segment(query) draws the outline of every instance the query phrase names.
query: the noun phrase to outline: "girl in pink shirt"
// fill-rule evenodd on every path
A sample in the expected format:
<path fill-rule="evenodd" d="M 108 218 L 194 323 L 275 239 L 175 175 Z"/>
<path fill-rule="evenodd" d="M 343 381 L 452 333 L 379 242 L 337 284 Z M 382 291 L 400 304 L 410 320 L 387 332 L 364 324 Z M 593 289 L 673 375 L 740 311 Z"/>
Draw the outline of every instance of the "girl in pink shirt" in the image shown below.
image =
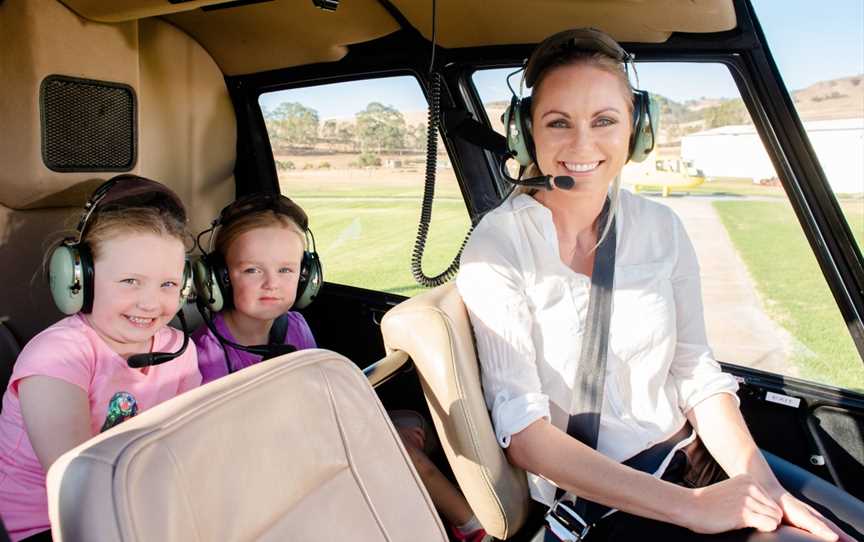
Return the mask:
<path fill-rule="evenodd" d="M 44 475 L 52 463 L 63 453 L 116 424 L 200 384 L 195 348 L 184 349 L 184 335 L 166 325 L 177 312 L 187 280 L 184 241 L 187 237 L 185 210 L 175 194 L 159 183 L 131 175 L 121 175 L 102 185 L 90 199 L 78 228 L 78 237 L 65 240 L 52 251 L 50 275 L 52 294 L 61 311 L 71 314 L 34 337 L 22 350 L 3 398 L 0 416 L 0 514 L 13 540 L 51 540 Z M 167 355 L 143 355 L 158 352 L 172 352 Z"/>

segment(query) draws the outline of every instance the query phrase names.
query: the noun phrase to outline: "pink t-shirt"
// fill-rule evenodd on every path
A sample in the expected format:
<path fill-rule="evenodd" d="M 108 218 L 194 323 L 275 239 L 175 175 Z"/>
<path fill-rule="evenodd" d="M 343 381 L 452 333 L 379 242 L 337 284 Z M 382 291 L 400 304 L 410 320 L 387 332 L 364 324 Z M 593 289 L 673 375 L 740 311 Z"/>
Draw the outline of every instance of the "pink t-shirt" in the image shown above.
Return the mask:
<path fill-rule="evenodd" d="M 10 381 L 2 400 L 2 412 L 0 416 L 0 514 L 13 542 L 49 529 L 45 475 L 28 438 L 21 412 L 18 394 L 18 383 L 27 376 L 39 375 L 57 378 L 77 386 L 87 393 L 90 407 L 90 424 L 92 435 L 97 435 L 106 423 L 111 403 L 111 426 L 122 419 L 137 407 L 137 413 L 146 410 L 185 391 L 197 387 L 201 382 L 195 347 L 191 343 L 182 356 L 163 364 L 149 367 L 146 374 L 139 369 L 128 368 L 125 360 L 112 350 L 79 313 L 59 321 L 36 336 L 25 346 L 15 363 Z M 182 342 L 182 333 L 166 326 L 156 333 L 153 351 L 176 351 Z"/>

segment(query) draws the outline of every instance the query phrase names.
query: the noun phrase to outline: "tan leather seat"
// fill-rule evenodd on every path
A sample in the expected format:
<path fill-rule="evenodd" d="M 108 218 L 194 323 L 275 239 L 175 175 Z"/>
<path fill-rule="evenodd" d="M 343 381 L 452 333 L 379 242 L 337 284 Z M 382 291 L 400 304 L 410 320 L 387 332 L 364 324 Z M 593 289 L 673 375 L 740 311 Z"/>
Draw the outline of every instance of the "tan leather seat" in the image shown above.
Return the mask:
<path fill-rule="evenodd" d="M 236 541 L 245 540 L 348 541 L 447 541 L 446 535 L 431 502 L 379 400 L 361 372 L 346 358 L 325 350 L 305 350 L 262 363 L 189 392 L 148 411 L 62 455 L 48 473 L 49 508 L 55 541 Z"/>
<path fill-rule="evenodd" d="M 382 320 L 382 331 L 387 352 L 399 350 L 406 352 L 414 361 L 441 442 L 456 478 L 472 509 L 488 533 L 502 540 L 510 537 L 523 525 L 530 510 L 526 476 L 524 472 L 510 465 L 496 440 L 481 389 L 478 363 L 469 318 L 454 284 L 450 283 L 421 294 L 400 304 L 388 312 Z"/>

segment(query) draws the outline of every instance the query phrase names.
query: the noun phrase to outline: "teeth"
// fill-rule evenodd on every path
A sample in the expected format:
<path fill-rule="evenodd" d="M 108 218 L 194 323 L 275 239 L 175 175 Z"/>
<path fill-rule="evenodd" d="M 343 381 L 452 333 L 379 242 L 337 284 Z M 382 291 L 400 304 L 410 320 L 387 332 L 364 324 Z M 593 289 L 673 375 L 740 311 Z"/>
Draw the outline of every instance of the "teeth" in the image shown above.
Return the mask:
<path fill-rule="evenodd" d="M 599 161 L 595 162 L 589 163 L 574 163 L 564 162 L 564 166 L 570 171 L 577 172 L 585 172 L 590 171 L 594 169 L 599 165 Z"/>
<path fill-rule="evenodd" d="M 153 320 L 153 318 L 143 318 L 130 316 L 126 316 L 131 322 L 136 324 L 145 325 L 150 324 Z"/>

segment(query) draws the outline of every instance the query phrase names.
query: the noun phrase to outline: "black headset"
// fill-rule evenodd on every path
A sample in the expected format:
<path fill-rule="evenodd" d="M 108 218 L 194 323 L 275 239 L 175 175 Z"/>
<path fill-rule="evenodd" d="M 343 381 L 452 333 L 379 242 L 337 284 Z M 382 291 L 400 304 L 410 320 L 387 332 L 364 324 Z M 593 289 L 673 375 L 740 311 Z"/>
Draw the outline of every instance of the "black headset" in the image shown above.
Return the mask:
<path fill-rule="evenodd" d="M 118 175 L 99 186 L 87 201 L 76 229 L 76 235 L 62 240 L 52 251 L 49 261 L 49 286 L 54 303 L 62 313 L 69 315 L 79 312 L 92 313 L 94 298 L 94 267 L 92 251 L 86 240 L 87 228 L 93 217 L 101 210 L 108 208 L 148 207 L 165 208 L 185 224 L 186 214 L 180 199 L 169 189 L 158 182 L 131 174 Z M 180 308 L 191 291 L 192 282 L 188 261 L 184 266 L 183 278 L 180 293 Z"/>
<path fill-rule="evenodd" d="M 315 249 L 314 237 L 308 226 L 308 218 L 304 211 L 294 202 L 281 194 L 265 193 L 257 193 L 246 196 L 223 208 L 216 220 L 213 221 L 210 228 L 199 234 L 199 241 L 202 235 L 210 233 L 211 239 L 216 228 L 223 227 L 243 216 L 258 212 L 269 210 L 288 217 L 302 229 L 306 238 L 306 245 L 301 263 L 297 291 L 293 307 L 299 309 L 305 308 L 315 299 L 323 283 L 323 271 L 320 259 Z M 224 256 L 210 247 L 205 251 L 199 242 L 202 257 L 193 266 L 193 276 L 199 303 L 212 312 L 233 308 L 233 293 L 228 270 Z"/>
<path fill-rule="evenodd" d="M 539 75 L 564 54 L 574 51 L 600 52 L 622 63 L 626 66 L 633 62 L 633 57 L 608 35 L 598 30 L 589 28 L 562 31 L 547 38 L 533 52 L 524 69 L 524 82 L 529 89 L 535 84 Z M 532 135 L 531 114 L 531 96 L 520 98 L 514 91 L 511 102 L 501 117 L 506 131 L 507 145 L 513 158 L 524 168 L 536 162 L 535 147 Z M 650 154 L 654 147 L 658 125 L 658 119 L 656 103 L 646 91 L 635 89 L 633 93 L 633 127 L 630 138 L 628 160 L 640 163 Z"/>

